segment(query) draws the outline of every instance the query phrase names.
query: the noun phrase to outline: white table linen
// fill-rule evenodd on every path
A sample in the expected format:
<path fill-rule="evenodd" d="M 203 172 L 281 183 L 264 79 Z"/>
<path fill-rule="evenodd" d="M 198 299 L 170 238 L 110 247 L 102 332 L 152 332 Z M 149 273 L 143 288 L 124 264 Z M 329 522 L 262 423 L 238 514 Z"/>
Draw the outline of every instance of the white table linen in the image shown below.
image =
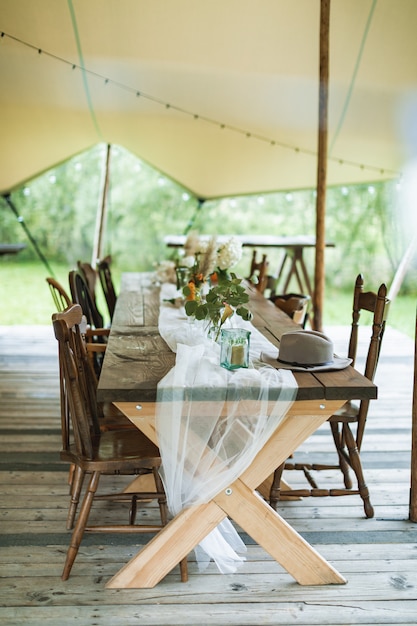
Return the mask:
<path fill-rule="evenodd" d="M 174 285 L 163 284 L 161 290 L 161 302 L 158 331 L 176 355 L 176 364 L 158 385 L 156 425 L 162 463 L 161 472 L 170 511 L 174 516 L 184 508 L 209 501 L 219 492 L 228 488 L 250 464 L 285 416 L 297 394 L 297 383 L 291 371 L 276 369 L 260 361 L 260 353 L 271 350 L 272 344 L 251 324 L 234 315 L 231 324 L 250 330 L 250 366 L 232 371 L 220 367 L 220 345 L 207 338 L 206 325 L 202 322 L 189 322 L 183 309 L 163 301 L 175 297 Z M 212 558 L 222 573 L 235 572 L 238 563 L 244 560 L 238 553 L 247 549 L 229 520 L 225 520 L 201 542 L 196 550 L 197 559 L 202 569 Z"/>

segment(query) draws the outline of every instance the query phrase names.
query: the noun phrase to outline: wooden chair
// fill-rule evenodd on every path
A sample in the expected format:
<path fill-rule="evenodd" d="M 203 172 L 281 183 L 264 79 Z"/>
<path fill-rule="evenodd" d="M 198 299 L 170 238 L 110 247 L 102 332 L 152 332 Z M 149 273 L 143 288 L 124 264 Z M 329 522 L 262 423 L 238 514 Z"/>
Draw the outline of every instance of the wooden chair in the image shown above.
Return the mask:
<path fill-rule="evenodd" d="M 83 382 L 85 386 L 85 397 L 88 402 L 88 412 L 92 415 L 93 423 L 98 425 L 101 432 L 124 429 L 135 430 L 135 426 L 111 403 L 97 403 L 97 388 L 98 380 L 90 353 L 97 350 L 97 344 L 86 341 L 85 336 L 86 329 L 85 319 L 83 315 L 82 320 L 79 324 L 79 334 L 83 344 L 74 343 L 73 348 L 77 358 L 77 362 L 82 364 L 83 375 Z M 65 381 L 63 355 L 59 349 L 60 392 L 62 432 L 69 433 L 69 401 Z M 71 499 L 67 520 L 67 530 L 73 529 L 78 500 Z M 71 495 L 77 490 L 77 480 L 81 479 L 75 472 L 75 466 L 71 463 L 68 480 Z M 53 314 L 52 319 L 54 321 L 62 319 L 67 321 L 69 308 L 74 307 L 73 303 L 68 309 Z M 63 437 L 63 448 L 68 442 L 68 438 Z"/>
<path fill-rule="evenodd" d="M 101 285 L 105 298 L 110 318 L 110 321 L 112 321 L 116 303 L 117 297 L 112 278 L 110 266 L 109 258 L 106 258 L 98 262 L 97 269 Z"/>
<path fill-rule="evenodd" d="M 84 278 L 89 290 L 91 298 L 93 302 L 94 307 L 98 312 L 98 314 L 102 317 L 104 326 L 104 317 L 101 312 L 101 310 L 97 302 L 97 286 L 99 281 L 99 277 L 98 272 L 90 263 L 77 260 L 77 267 L 79 271 Z"/>
<path fill-rule="evenodd" d="M 267 260 L 267 255 L 263 254 L 262 256 L 262 260 L 258 262 L 256 259 L 258 251 L 254 250 L 252 256 L 250 271 L 248 279 L 255 287 L 259 292 L 263 294 L 267 286 L 268 280 L 268 271 L 269 263 Z"/>
<path fill-rule="evenodd" d="M 275 509 L 280 496 L 290 497 L 360 495 L 363 501 L 366 517 L 371 518 L 375 514 L 370 501 L 369 491 L 365 482 L 360 456 L 360 452 L 369 408 L 369 400 L 362 400 L 359 404 L 349 401 L 335 414 L 329 418 L 330 427 L 338 457 L 338 463 L 333 465 L 298 463 L 284 463 L 276 470 L 270 492 L 270 504 Z M 376 373 L 389 305 L 386 285 L 382 284 L 377 292 L 363 292 L 363 275 L 358 275 L 355 283 L 353 304 L 352 323 L 348 352 L 348 357 L 352 359 L 352 365 L 355 366 L 358 338 L 358 327 L 361 311 L 367 311 L 373 313 L 371 338 L 367 355 L 364 375 L 373 382 Z M 345 488 L 327 490 L 319 488 L 311 474 L 311 470 L 328 470 L 335 469 L 342 471 Z M 302 470 L 310 484 L 311 489 L 280 489 L 280 481 L 284 469 L 291 470 Z M 352 483 L 349 473 L 349 468 L 354 471 L 357 482 L 357 489 L 352 489 Z M 352 424 L 356 424 L 356 428 L 352 430 Z"/>
<path fill-rule="evenodd" d="M 96 304 L 95 292 L 92 289 L 92 283 L 91 279 L 88 281 L 84 270 L 79 268 L 78 270 L 73 270 L 69 272 L 69 282 L 71 294 L 73 301 L 81 305 L 83 312 L 87 319 L 88 324 L 93 328 L 104 328 L 104 319 Z"/>
<path fill-rule="evenodd" d="M 62 285 L 58 281 L 51 277 L 47 277 L 46 280 L 48 284 L 53 300 L 55 307 L 57 311 L 62 311 L 66 308 L 72 304 L 71 299 L 66 291 Z"/>
<path fill-rule="evenodd" d="M 94 350 L 89 350 L 88 352 L 93 363 L 96 375 L 99 376 L 110 329 L 108 328 L 103 328 L 103 318 L 97 308 L 93 297 L 83 274 L 80 270 L 73 270 L 69 272 L 69 284 L 73 302 L 79 304 L 86 318 L 88 326 L 85 336 L 87 342 L 95 344 Z"/>
<path fill-rule="evenodd" d="M 100 421 L 101 429 L 124 428 L 132 428 L 131 423 L 111 404 L 96 404 L 96 391 L 102 362 L 107 344 L 107 338 L 110 332 L 110 328 L 102 328 L 95 326 L 103 321 L 94 304 L 91 292 L 84 278 L 83 273 L 79 270 L 74 270 L 69 273 L 69 281 L 71 292 L 74 298 L 74 302 L 80 304 L 87 321 L 87 327 L 83 328 L 82 336 L 85 341 L 85 347 L 87 355 L 89 359 L 90 370 L 89 374 L 90 394 L 94 399 L 94 403 L 98 408 L 98 417 L 102 418 Z"/>
<path fill-rule="evenodd" d="M 278 295 L 274 295 L 269 298 L 279 309 L 283 311 L 296 323 L 304 328 L 308 317 L 307 312 L 308 305 L 310 300 L 310 296 L 301 294 L 287 293 L 289 294 Z"/>
<path fill-rule="evenodd" d="M 74 528 L 61 579 L 67 580 L 78 552 L 85 531 L 128 533 L 137 532 L 157 533 L 168 521 L 166 498 L 158 471 L 161 461 L 158 448 L 136 428 L 132 433 L 124 430 L 101 431 L 92 407 L 87 380 L 86 361 L 83 357 L 84 346 L 80 330 L 82 311 L 79 305 L 75 304 L 64 312 L 52 317 L 55 336 L 58 342 L 60 365 L 62 369 L 64 395 L 60 404 L 66 408 L 62 415 L 62 442 L 61 459 L 75 466 L 76 477 L 73 485 L 69 517 L 74 517 L 72 509 L 76 510 L 85 477 L 90 476 L 78 517 Z M 100 480 L 103 475 L 120 476 L 133 475 L 146 475 L 152 473 L 157 490 L 97 494 Z M 96 500 L 110 500 L 130 503 L 128 524 L 88 525 L 90 514 L 93 504 Z M 158 500 L 161 523 L 136 525 L 135 521 L 137 505 L 137 501 L 146 500 Z M 181 578 L 186 581 L 187 575 L 186 562 L 181 563 Z"/>
<path fill-rule="evenodd" d="M 87 284 L 91 294 L 95 298 L 96 288 L 98 276 L 96 271 L 90 263 L 77 260 L 77 266 L 78 270 L 83 274 L 84 279 Z"/>

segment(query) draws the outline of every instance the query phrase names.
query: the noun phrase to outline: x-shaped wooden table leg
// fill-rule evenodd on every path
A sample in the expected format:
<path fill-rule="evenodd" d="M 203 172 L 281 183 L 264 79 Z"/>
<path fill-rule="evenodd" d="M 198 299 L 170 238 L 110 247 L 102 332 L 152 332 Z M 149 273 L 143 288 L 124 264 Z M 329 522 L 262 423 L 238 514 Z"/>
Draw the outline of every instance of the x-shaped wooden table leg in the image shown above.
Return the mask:
<path fill-rule="evenodd" d="M 183 510 L 108 582 L 106 588 L 152 588 L 159 582 L 212 530 L 228 515 L 293 576 L 298 583 L 306 585 L 342 584 L 347 581 L 306 541 L 275 511 L 254 490 L 304 441 L 339 408 L 344 404 L 344 400 L 332 401 L 311 400 L 295 402 L 282 422 L 251 464 L 236 481 L 206 504 L 200 504 Z M 134 403 L 118 403 L 117 405 L 133 423 L 157 444 L 157 437 L 155 429 L 154 410 L 150 409 L 138 412 Z"/>

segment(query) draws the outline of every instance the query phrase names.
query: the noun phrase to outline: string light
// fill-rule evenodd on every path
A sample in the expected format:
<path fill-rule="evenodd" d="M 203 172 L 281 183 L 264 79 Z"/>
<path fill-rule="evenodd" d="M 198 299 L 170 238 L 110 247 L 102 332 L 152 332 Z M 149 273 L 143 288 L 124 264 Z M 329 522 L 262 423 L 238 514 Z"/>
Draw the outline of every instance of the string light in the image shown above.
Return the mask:
<path fill-rule="evenodd" d="M 24 46 L 37 51 L 39 55 L 43 55 L 70 66 L 73 70 L 79 69 L 90 76 L 103 80 L 106 85 L 111 85 L 125 91 L 131 93 L 137 97 L 142 97 L 147 100 L 192 118 L 197 121 L 203 121 L 218 127 L 219 129 L 237 133 L 245 136 L 249 139 L 254 139 L 266 143 L 274 147 L 291 150 L 298 154 L 302 154 L 317 157 L 317 151 L 307 149 L 292 145 L 273 139 L 236 127 L 215 120 L 164 101 L 156 97 L 138 90 L 88 69 L 59 56 L 36 47 L 32 44 L 2 31 L 1 38 L 6 37 Z M 338 163 L 339 165 L 355 167 L 368 171 L 377 172 L 382 175 L 387 174 L 397 177 L 400 176 L 400 172 L 393 170 L 365 164 L 330 156 L 327 160 Z"/>

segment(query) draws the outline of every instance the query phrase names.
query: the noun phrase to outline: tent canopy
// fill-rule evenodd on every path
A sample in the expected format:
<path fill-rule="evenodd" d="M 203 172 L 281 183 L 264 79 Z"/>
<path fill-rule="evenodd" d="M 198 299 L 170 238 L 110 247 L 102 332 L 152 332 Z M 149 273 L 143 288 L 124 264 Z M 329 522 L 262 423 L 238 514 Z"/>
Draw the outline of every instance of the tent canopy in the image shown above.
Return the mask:
<path fill-rule="evenodd" d="M 320 0 L 35 0 L 0 0 L 1 150 L 0 192 L 7 192 L 27 180 L 99 142 L 121 145 L 201 198 L 310 187 L 316 186 L 317 148 Z M 327 180 L 329 185 L 381 180 L 397 176 L 410 154 L 411 127 L 417 82 L 417 2 L 411 0 L 332 0 L 330 32 L 329 152 Z"/>

